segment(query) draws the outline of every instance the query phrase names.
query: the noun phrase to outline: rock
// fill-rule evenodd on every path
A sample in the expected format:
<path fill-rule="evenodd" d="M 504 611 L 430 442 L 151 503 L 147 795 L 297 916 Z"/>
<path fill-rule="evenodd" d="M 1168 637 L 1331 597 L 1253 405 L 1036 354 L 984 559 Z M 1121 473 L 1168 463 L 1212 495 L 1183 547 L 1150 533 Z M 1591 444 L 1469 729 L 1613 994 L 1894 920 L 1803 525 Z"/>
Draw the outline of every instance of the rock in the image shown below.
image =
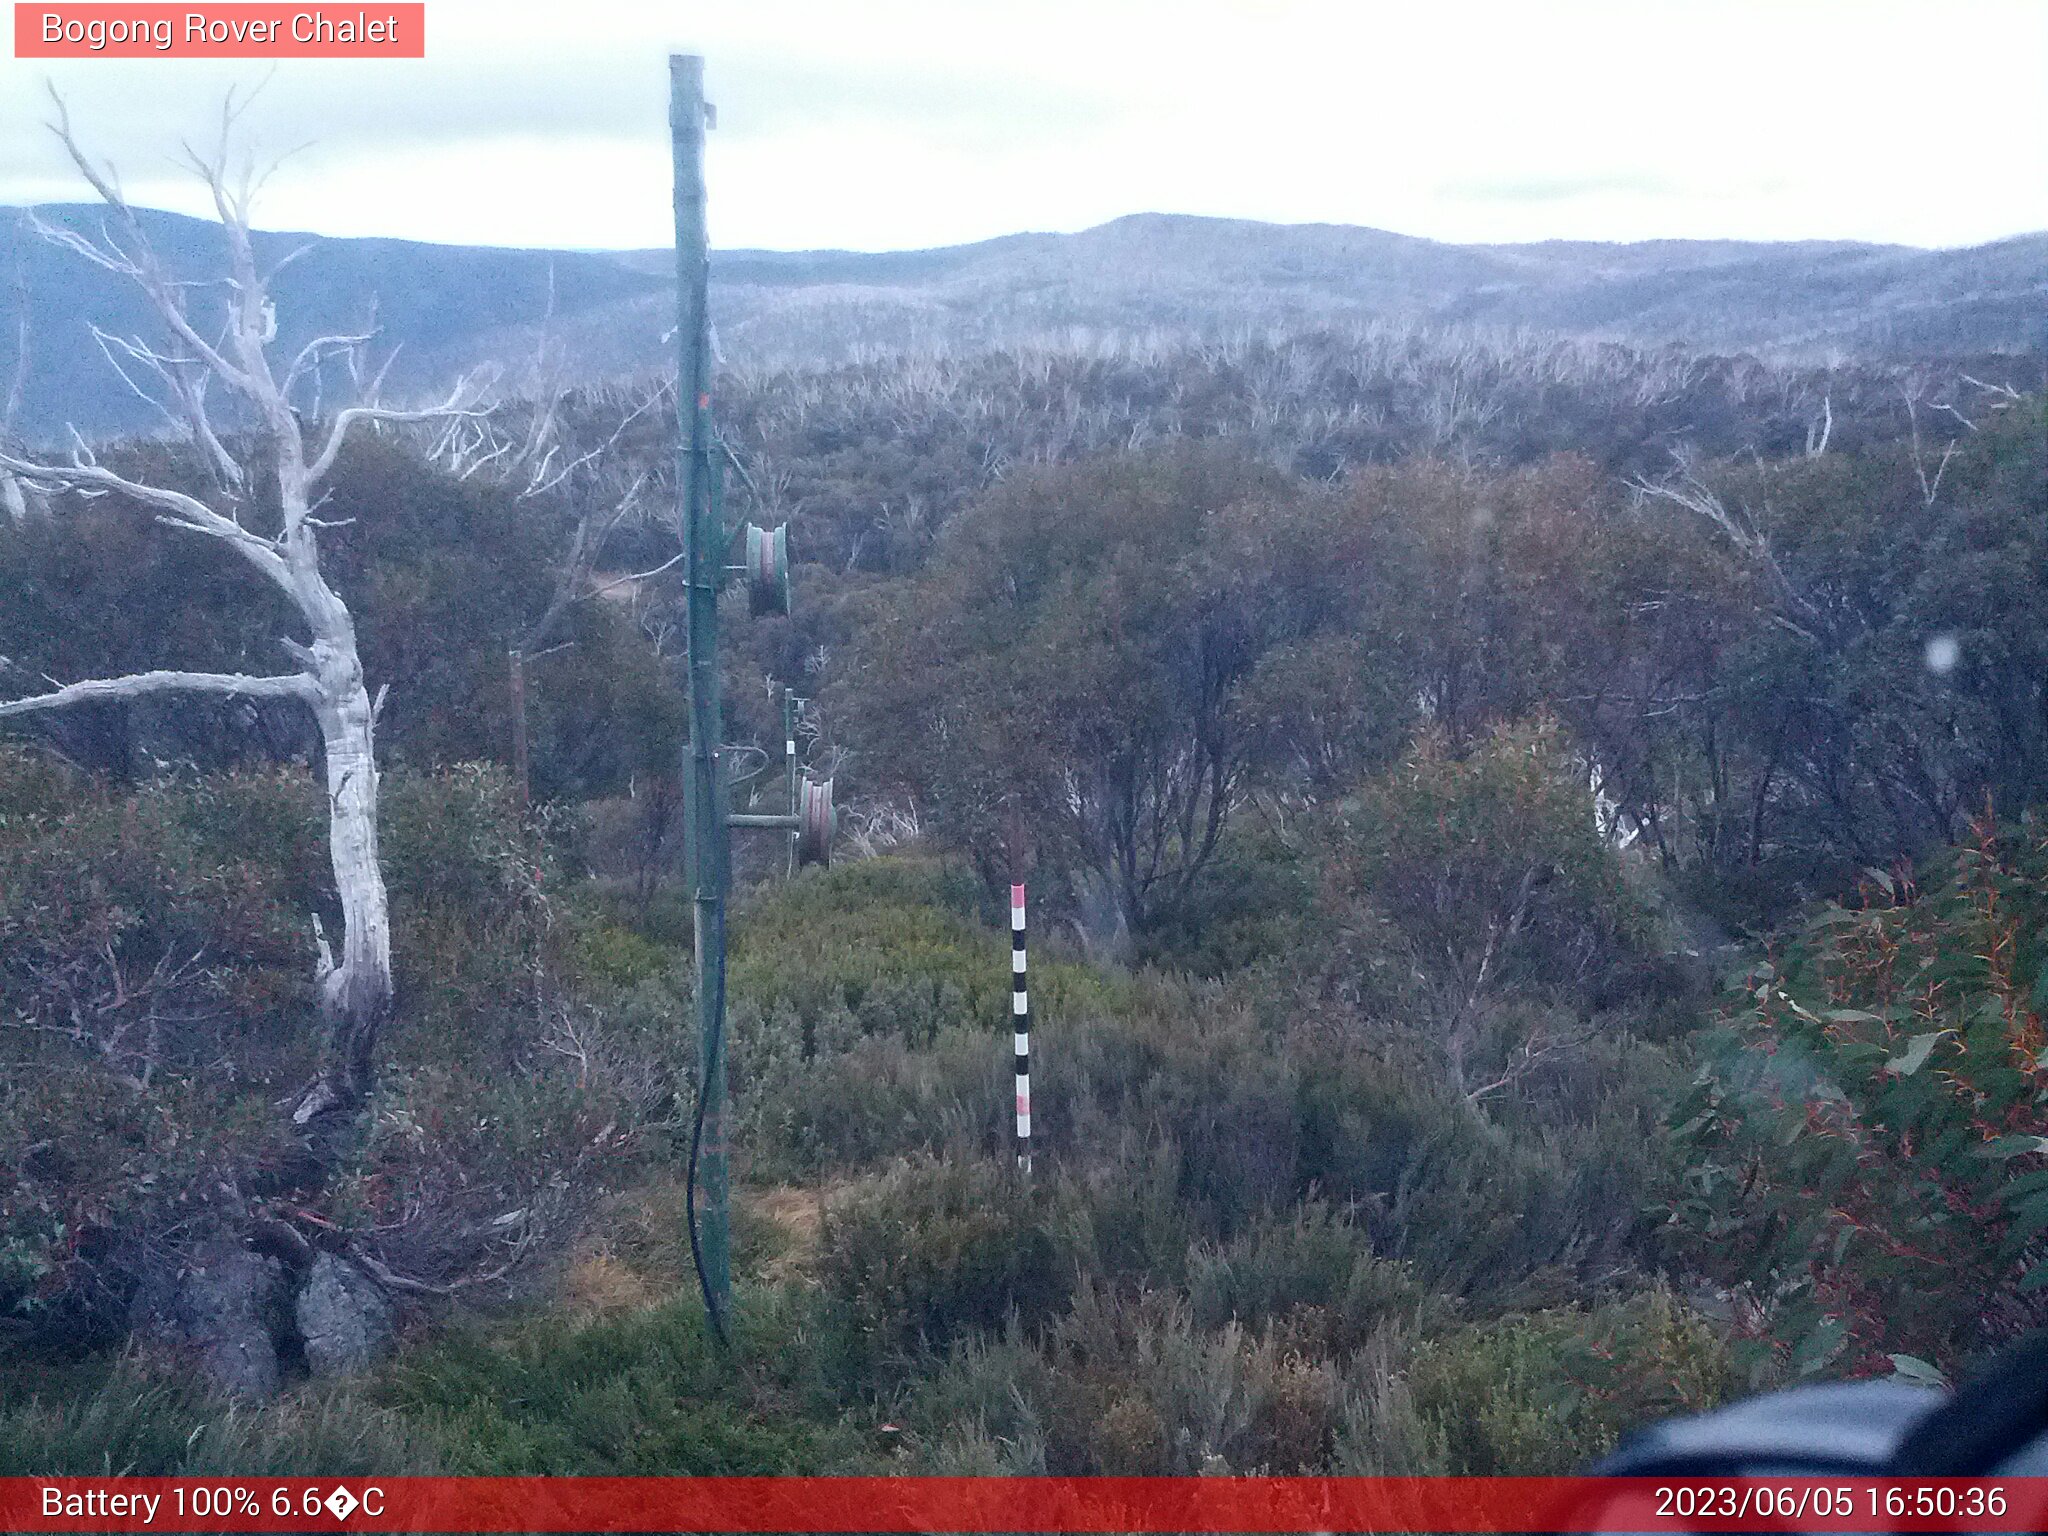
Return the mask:
<path fill-rule="evenodd" d="M 359 1370 L 380 1356 L 393 1336 L 392 1307 L 376 1284 L 361 1270 L 328 1252 L 318 1254 L 299 1292 L 294 1310 L 308 1368 L 315 1377 L 335 1377 Z"/>
<path fill-rule="evenodd" d="M 275 1258 L 252 1251 L 223 1236 L 184 1252 L 176 1264 L 146 1278 L 133 1303 L 134 1330 L 145 1339 L 196 1354 L 200 1374 L 217 1392 L 240 1401 L 261 1401 L 276 1394 L 282 1379 L 277 1343 L 286 1295 L 286 1270 Z"/>

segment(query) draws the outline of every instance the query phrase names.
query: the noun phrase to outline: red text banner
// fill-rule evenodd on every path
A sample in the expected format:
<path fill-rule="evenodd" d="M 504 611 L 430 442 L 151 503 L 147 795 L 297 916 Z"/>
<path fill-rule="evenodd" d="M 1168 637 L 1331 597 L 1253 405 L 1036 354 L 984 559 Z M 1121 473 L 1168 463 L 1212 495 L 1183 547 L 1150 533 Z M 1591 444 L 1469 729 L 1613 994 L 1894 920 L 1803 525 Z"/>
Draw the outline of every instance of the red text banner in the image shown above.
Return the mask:
<path fill-rule="evenodd" d="M 289 1479 L 225 1476 L 202 1478 L 0 1478 L 0 1530 L 11 1532 L 682 1532 L 787 1533 L 1038 1532 L 1083 1536 L 1101 1533 L 1466 1532 L 1636 1532 L 2037 1531 L 2048 1527 L 2048 1479 L 1918 1480 L 1855 1478 L 1686 1479 L 1234 1478 L 411 1478 Z"/>
<path fill-rule="evenodd" d="M 171 4 L 14 4 L 14 52 L 18 58 L 423 58 L 425 54 L 425 3 L 388 3 L 324 5 L 255 3 Z"/>

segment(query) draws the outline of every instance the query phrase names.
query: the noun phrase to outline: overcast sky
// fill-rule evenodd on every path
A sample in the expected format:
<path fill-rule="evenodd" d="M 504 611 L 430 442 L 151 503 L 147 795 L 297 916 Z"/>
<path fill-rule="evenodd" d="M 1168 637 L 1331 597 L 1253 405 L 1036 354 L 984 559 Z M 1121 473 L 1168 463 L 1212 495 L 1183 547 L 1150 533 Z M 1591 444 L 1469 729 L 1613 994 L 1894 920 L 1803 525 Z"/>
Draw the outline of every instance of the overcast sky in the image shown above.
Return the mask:
<path fill-rule="evenodd" d="M 268 185 L 258 221 L 271 227 L 476 243 L 602 248 L 662 245 L 670 239 L 665 53 L 702 51 L 720 123 L 709 148 L 712 236 L 718 246 L 913 248 L 1028 230 L 1074 230 L 1140 210 L 1359 224 L 1455 241 L 1685 237 L 1851 238 L 1957 246 L 2048 227 L 2048 0 L 1621 0 L 1605 4 L 1526 0 L 763 0 L 642 4 L 612 0 L 429 0 L 426 60 L 278 64 L 249 122 L 264 154 L 297 149 Z M 81 187 L 41 129 L 49 80 L 69 99 L 81 136 L 119 167 L 136 202 L 201 211 L 169 159 L 178 138 L 208 136 L 225 88 L 258 80 L 272 66 L 201 61 L 20 61 L 0 60 L 0 204 L 78 199 Z"/>

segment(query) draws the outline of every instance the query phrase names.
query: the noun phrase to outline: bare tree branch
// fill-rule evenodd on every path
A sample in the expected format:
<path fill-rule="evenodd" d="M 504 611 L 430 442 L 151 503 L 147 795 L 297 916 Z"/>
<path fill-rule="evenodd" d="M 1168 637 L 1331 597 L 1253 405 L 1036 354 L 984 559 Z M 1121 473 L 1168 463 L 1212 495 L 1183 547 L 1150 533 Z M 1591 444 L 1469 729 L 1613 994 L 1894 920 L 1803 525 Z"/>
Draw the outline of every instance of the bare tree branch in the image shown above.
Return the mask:
<path fill-rule="evenodd" d="M 406 410 L 369 405 L 348 407 L 337 413 L 330 427 L 325 444 L 307 471 L 306 484 L 309 490 L 318 486 L 332 470 L 349 430 L 359 422 L 422 422 L 485 416 L 489 411 L 473 408 L 470 403 L 478 396 L 478 380 L 472 376 L 460 381 L 441 405 L 422 409 Z"/>
<path fill-rule="evenodd" d="M 649 579 L 670 569 L 681 562 L 685 557 L 682 551 L 656 566 L 643 571 L 623 574 L 594 588 L 583 596 L 590 597 L 600 596 L 620 587 Z"/>
<path fill-rule="evenodd" d="M 1909 446 L 1911 458 L 1923 495 L 1924 505 L 1931 509 L 1938 497 L 1941 482 L 1958 445 L 1954 439 L 1946 444 L 1934 474 L 1930 478 L 1926 469 L 1917 409 L 1922 386 L 1917 381 L 1912 384 L 1901 383 L 1900 388 L 1906 406 L 1910 430 Z M 1975 426 L 1964 419 L 1964 425 L 1975 431 Z M 1963 420 L 1957 411 L 1958 420 Z"/>
<path fill-rule="evenodd" d="M 1824 396 L 1822 417 L 1818 422 L 1809 424 L 1807 438 L 1807 457 L 1818 457 L 1825 454 L 1831 435 L 1833 423 L 1831 400 L 1831 390 Z"/>
<path fill-rule="evenodd" d="M 66 231 L 59 235 L 61 242 L 105 267 L 136 280 L 161 320 L 213 370 L 253 399 L 259 399 L 258 383 L 199 334 L 186 313 L 179 285 L 170 281 L 156 260 L 135 213 L 110 176 L 94 166 L 74 137 L 65 103 L 52 86 L 50 92 L 58 117 L 52 129 L 72 162 L 120 222 L 135 246 L 132 254 L 109 241 L 107 251 L 94 247 L 89 240 Z"/>
<path fill-rule="evenodd" d="M 2010 385 L 1984 382 L 1966 373 L 1959 374 L 1961 380 L 1985 391 L 2000 397 L 2003 401 L 2017 403 L 2024 398 L 2020 391 Z"/>
<path fill-rule="evenodd" d="M 111 335 L 94 324 L 89 329 L 106 363 L 126 387 L 175 431 L 184 431 L 184 426 L 159 397 L 138 383 L 119 354 L 157 374 L 168 385 L 166 362 L 138 343 Z"/>
<path fill-rule="evenodd" d="M 234 545 L 239 553 L 280 585 L 290 587 L 289 572 L 275 545 L 185 493 L 137 482 L 84 459 L 65 466 L 26 460 L 0 449 L 0 468 L 44 489 L 121 494 L 163 512 L 160 522 L 217 538 Z"/>
<path fill-rule="evenodd" d="M 1769 540 L 1750 515 L 1733 513 L 1714 490 L 1696 477 L 1687 463 L 1681 462 L 1675 475 L 1656 483 L 1638 475 L 1627 484 L 1642 495 L 1670 501 L 1714 523 L 1742 555 L 1767 573 L 1782 602 L 1798 614 L 1798 621 L 1784 614 L 1779 617 L 1784 626 L 1810 640 L 1816 637 L 1809 626 L 1820 627 L 1820 616 L 1809 601 L 1792 585 L 1770 546 Z"/>
<path fill-rule="evenodd" d="M 329 354 L 347 352 L 367 344 L 375 338 L 377 331 L 371 330 L 352 334 L 340 333 L 316 337 L 309 341 L 300 349 L 287 369 L 280 387 L 288 393 L 309 368 L 319 366 Z"/>
<path fill-rule="evenodd" d="M 0 718 L 88 703 L 123 701 L 163 693 L 180 692 L 268 699 L 297 699 L 311 704 L 317 696 L 316 680 L 304 674 L 261 676 L 170 671 L 153 671 L 116 678 L 81 681 L 23 699 L 0 702 Z"/>
<path fill-rule="evenodd" d="M 29 371 L 30 341 L 29 297 L 25 265 L 17 248 L 17 260 L 11 283 L 12 295 L 16 311 L 16 345 L 13 374 L 4 404 L 0 404 L 0 439 L 11 430 L 23 403 Z"/>
<path fill-rule="evenodd" d="M 659 393 L 650 393 L 622 418 L 609 436 L 604 441 L 549 472 L 547 458 L 536 466 L 527 488 L 520 493 L 522 498 L 537 496 L 562 484 L 577 472 L 600 460 L 614 448 L 634 422 L 649 412 L 659 400 Z M 551 431 L 559 404 L 558 396 L 549 401 L 545 411 L 545 428 Z"/>

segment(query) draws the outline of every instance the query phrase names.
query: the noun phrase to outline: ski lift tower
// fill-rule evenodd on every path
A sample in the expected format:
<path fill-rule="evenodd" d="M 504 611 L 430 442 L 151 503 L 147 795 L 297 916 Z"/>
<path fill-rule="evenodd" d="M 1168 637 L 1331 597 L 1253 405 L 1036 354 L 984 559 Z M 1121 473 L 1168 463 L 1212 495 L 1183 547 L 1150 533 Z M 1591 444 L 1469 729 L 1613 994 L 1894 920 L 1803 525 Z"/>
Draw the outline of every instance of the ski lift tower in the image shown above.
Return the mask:
<path fill-rule="evenodd" d="M 689 739 L 685 755 L 685 825 L 687 877 L 693 898 L 699 1074 L 691 1140 L 686 1210 L 691 1248 L 711 1328 L 726 1341 L 731 1303 L 729 1157 L 724 1036 L 726 923 L 731 827 L 786 832 L 796 863 L 827 862 L 835 823 L 830 779 L 814 781 L 795 772 L 793 702 L 784 696 L 784 731 L 791 805 L 786 813 L 735 815 L 730 811 L 718 666 L 719 598 L 735 577 L 745 584 L 754 615 L 790 612 L 790 587 L 786 527 L 727 529 L 721 500 L 726 451 L 711 425 L 707 243 L 703 157 L 705 131 L 715 120 L 703 93 L 703 59 L 695 54 L 670 56 L 678 308 L 678 511 L 687 593 Z"/>

